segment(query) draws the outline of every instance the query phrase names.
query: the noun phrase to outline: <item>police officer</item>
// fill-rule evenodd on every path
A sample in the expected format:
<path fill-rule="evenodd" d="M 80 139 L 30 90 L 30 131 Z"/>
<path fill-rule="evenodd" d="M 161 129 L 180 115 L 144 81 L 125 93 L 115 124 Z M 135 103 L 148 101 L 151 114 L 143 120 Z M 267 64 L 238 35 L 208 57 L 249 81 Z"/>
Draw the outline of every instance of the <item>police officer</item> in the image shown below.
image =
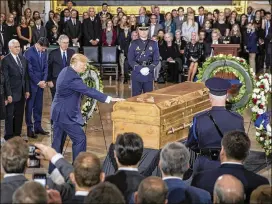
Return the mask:
<path fill-rule="evenodd" d="M 205 84 L 210 91 L 209 96 L 212 106 L 211 110 L 205 111 L 198 114 L 194 116 L 192 125 L 190 129 L 188 139 L 185 145 L 193 151 L 199 154 L 194 164 L 193 173 L 213 168 L 220 166 L 219 155 L 221 148 L 221 140 L 224 134 L 230 131 L 237 130 L 244 131 L 244 124 L 243 117 L 237 113 L 229 111 L 225 108 L 226 104 L 227 94 L 227 90 L 231 88 L 230 82 L 224 79 L 215 77 L 207 80 Z"/>
<path fill-rule="evenodd" d="M 153 91 L 154 69 L 158 64 L 160 55 L 158 46 L 157 42 L 148 39 L 148 25 L 144 24 L 138 25 L 139 39 L 132 41 L 129 48 L 128 53 L 128 62 L 132 69 L 131 80 L 132 78 L 132 96 L 140 95 L 140 94 L 148 92 Z"/>

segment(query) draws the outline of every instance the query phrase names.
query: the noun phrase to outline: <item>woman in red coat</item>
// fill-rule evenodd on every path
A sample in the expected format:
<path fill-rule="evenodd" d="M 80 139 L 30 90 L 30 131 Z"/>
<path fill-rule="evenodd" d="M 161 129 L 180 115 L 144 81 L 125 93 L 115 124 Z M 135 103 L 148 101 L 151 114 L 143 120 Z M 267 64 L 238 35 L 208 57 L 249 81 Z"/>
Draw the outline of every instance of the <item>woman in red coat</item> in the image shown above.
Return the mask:
<path fill-rule="evenodd" d="M 106 29 L 103 30 L 102 37 L 102 46 L 115 46 L 116 44 L 117 34 L 115 30 L 113 28 L 113 23 L 111 19 L 108 19 L 106 23 Z"/>

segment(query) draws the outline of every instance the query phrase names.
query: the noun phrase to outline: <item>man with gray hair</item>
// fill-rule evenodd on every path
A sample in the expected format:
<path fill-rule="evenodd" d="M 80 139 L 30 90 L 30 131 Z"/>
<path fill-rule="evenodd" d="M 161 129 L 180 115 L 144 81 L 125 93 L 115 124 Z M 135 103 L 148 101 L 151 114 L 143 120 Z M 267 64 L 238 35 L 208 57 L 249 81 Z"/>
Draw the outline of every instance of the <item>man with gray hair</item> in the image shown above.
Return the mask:
<path fill-rule="evenodd" d="M 189 158 L 190 160 L 189 152 L 186 147 L 182 143 L 178 142 L 172 142 L 174 143 L 169 143 L 161 150 L 159 166 L 161 171 L 163 180 L 164 180 L 168 187 L 168 202 L 171 203 L 210 203 L 211 199 L 210 195 L 207 191 L 187 185 L 182 179 L 184 174 L 189 167 Z"/>
<path fill-rule="evenodd" d="M 50 52 L 48 60 L 48 73 L 47 82 L 51 92 L 52 98 L 53 101 L 56 91 L 56 83 L 58 76 L 62 69 L 70 65 L 70 62 L 71 58 L 75 52 L 73 49 L 68 48 L 69 44 L 69 37 L 66 35 L 60 35 L 58 41 L 60 47 L 55 49 Z"/>
<path fill-rule="evenodd" d="M 227 175 L 227 174 L 219 177 L 216 182 L 214 188 L 213 196 L 214 200 L 213 199 L 214 203 L 230 203 L 235 204 L 244 203 L 244 187 L 241 181 L 239 180 L 235 177 L 231 175 Z"/>
<path fill-rule="evenodd" d="M 243 117 L 236 112 L 232 112 L 226 109 L 227 92 L 231 87 L 230 81 L 220 78 L 214 78 L 207 79 L 205 83 L 206 87 L 210 89 L 209 97 L 211 104 L 212 108 L 210 110 L 199 113 L 194 116 L 192 124 L 190 129 L 188 138 L 186 144 L 191 150 L 199 154 L 194 164 L 193 169 L 194 174 L 201 171 L 212 169 L 216 168 L 220 166 L 219 155 L 221 148 L 221 140 L 224 134 L 230 131 L 237 130 L 244 131 L 244 124 Z"/>
<path fill-rule="evenodd" d="M 2 67 L 4 75 L 5 81 L 5 85 L 7 92 L 6 94 L 8 103 L 6 107 L 5 132 L 4 140 L 7 140 L 15 136 L 21 136 L 23 118 L 24 112 L 25 100 L 30 97 L 29 84 L 27 69 L 27 62 L 25 58 L 19 54 L 20 52 L 20 43 L 14 39 L 9 41 L 8 45 L 9 47 L 10 53 L 5 56 L 2 61 Z"/>

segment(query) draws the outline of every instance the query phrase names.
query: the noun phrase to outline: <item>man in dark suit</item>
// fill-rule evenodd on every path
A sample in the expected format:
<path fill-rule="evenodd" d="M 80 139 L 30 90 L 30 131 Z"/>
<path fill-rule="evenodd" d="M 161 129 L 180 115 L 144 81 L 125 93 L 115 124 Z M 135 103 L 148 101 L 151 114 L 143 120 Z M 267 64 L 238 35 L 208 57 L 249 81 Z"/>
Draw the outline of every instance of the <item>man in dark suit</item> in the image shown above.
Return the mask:
<path fill-rule="evenodd" d="M 53 20 L 49 20 L 46 24 L 45 27 L 47 31 L 47 36 L 51 36 L 50 35 L 52 31 L 52 27 L 55 25 L 57 27 L 58 31 L 59 34 L 61 30 L 60 21 L 60 15 L 57 13 L 55 13 L 53 17 Z"/>
<path fill-rule="evenodd" d="M 85 122 L 83 119 L 80 108 L 81 96 L 85 95 L 92 98 L 104 103 L 109 103 L 112 101 L 119 101 L 124 99 L 113 98 L 102 93 L 93 88 L 89 88 L 78 74 L 83 72 L 86 70 L 86 66 L 88 62 L 88 58 L 81 54 L 74 54 L 71 59 L 70 66 L 65 67 L 60 73 L 56 85 L 56 93 L 52 103 L 51 110 L 51 118 L 53 122 L 54 132 L 53 131 L 54 139 L 51 146 L 58 152 L 62 153 L 64 142 L 67 135 L 70 137 L 73 143 L 73 161 L 80 152 L 86 152 L 86 136 L 82 128 Z M 53 170 L 54 166 L 50 163 L 49 172 Z"/>
<path fill-rule="evenodd" d="M 139 12 L 139 16 L 137 16 L 136 20 L 137 24 L 143 24 L 147 25 L 149 22 L 149 18 L 146 14 L 146 8 L 144 7 L 140 7 Z"/>
<path fill-rule="evenodd" d="M 14 137 L 6 142 L 1 148 L 1 163 L 5 172 L 4 178 L 1 181 L 1 189 L 0 187 L 1 195 L 1 203 L 12 203 L 12 198 L 13 194 L 16 190 L 18 188 L 22 185 L 27 181 L 26 177 L 24 175 L 27 166 L 28 156 L 28 152 L 29 152 L 27 143 L 21 138 L 19 137 Z"/>
<path fill-rule="evenodd" d="M 247 203 L 250 198 L 251 192 L 259 186 L 265 184 L 269 184 L 269 181 L 265 178 L 259 175 L 245 169 L 243 165 L 243 162 L 246 158 L 249 153 L 250 149 L 250 140 L 248 136 L 244 132 L 240 131 L 233 131 L 224 135 L 222 142 L 222 148 L 220 154 L 221 166 L 218 168 L 206 171 L 200 172 L 194 176 L 192 182 L 192 186 L 194 186 L 208 191 L 212 196 L 215 183 L 218 177 L 225 174 L 229 174 L 236 177 L 243 183 L 245 189 L 246 199 Z"/>
<path fill-rule="evenodd" d="M 50 88 L 52 97 L 52 101 L 53 100 L 56 92 L 56 82 L 59 74 L 63 68 L 67 67 L 70 63 L 71 58 L 75 52 L 73 49 L 68 48 L 69 42 L 69 37 L 65 35 L 61 35 L 58 40 L 60 47 L 51 51 L 49 55 L 48 62 L 48 72 L 47 83 Z"/>
<path fill-rule="evenodd" d="M 64 17 L 60 19 L 60 23 L 59 21 L 60 27 L 60 34 L 64 34 L 65 32 L 66 23 L 71 19 L 70 15 L 72 14 L 70 13 L 69 9 L 65 8 L 67 9 L 62 10 L 64 11 Z"/>
<path fill-rule="evenodd" d="M 112 19 L 113 17 L 113 15 L 112 14 L 108 12 L 108 4 L 107 3 L 103 3 L 102 6 L 102 11 L 97 14 L 98 15 L 96 16 L 100 18 L 103 14 L 107 16 L 107 19 Z"/>
<path fill-rule="evenodd" d="M 69 0 L 68 0 L 66 6 L 67 4 L 67 8 L 70 13 L 73 9 L 74 3 L 74 2 Z M 65 17 L 64 13 L 64 9 L 62 12 L 61 10 L 60 17 L 63 18 Z M 75 12 L 77 13 L 76 17 L 77 21 L 79 19 L 79 15 L 78 11 Z"/>
<path fill-rule="evenodd" d="M 135 192 L 134 197 L 135 202 L 133 202 L 139 204 L 150 203 L 166 204 L 168 203 L 167 198 L 168 190 L 167 186 L 160 177 L 151 176 L 149 177 L 144 179 L 140 184 L 137 192 Z"/>
<path fill-rule="evenodd" d="M 118 135 L 116 140 L 114 153 L 115 157 L 118 167 L 118 171 L 113 175 L 107 176 L 105 180 L 111 183 L 116 185 L 123 194 L 127 203 L 128 203 L 131 197 L 133 192 L 136 192 L 140 183 L 144 178 L 138 171 L 137 167 L 142 155 L 143 151 L 143 141 L 141 137 L 135 133 L 123 133 L 125 134 Z"/>
<path fill-rule="evenodd" d="M 211 198 L 208 192 L 201 189 L 190 186 L 184 181 L 182 179 L 184 173 L 188 170 L 189 164 L 189 160 L 190 158 L 188 149 L 180 142 L 174 142 L 166 145 L 162 150 L 160 155 L 160 159 L 159 166 L 162 173 L 162 178 L 168 186 L 168 203 L 186 203 L 186 201 L 190 201 L 190 203 L 211 203 Z"/>
<path fill-rule="evenodd" d="M 95 11 L 93 7 L 90 7 L 89 10 L 89 14 L 90 18 L 86 19 L 84 19 L 83 24 L 84 45 L 85 46 L 98 46 L 101 39 L 101 22 L 100 18 L 95 16 Z"/>
<path fill-rule="evenodd" d="M 161 24 L 165 21 L 164 16 L 164 15 L 160 13 L 160 8 L 157 6 L 155 6 L 154 9 L 154 13 L 152 13 L 156 15 L 157 23 L 160 24 Z"/>
<path fill-rule="evenodd" d="M 47 32 L 45 27 L 41 25 L 41 19 L 37 19 L 35 22 L 35 27 L 33 27 L 32 32 L 32 45 L 36 44 L 41 37 L 47 37 Z"/>
<path fill-rule="evenodd" d="M 30 95 L 27 68 L 27 62 L 24 57 L 19 55 L 20 51 L 20 43 L 14 39 L 9 42 L 9 47 L 10 53 L 3 58 L 2 62 L 2 66 L 4 74 L 5 82 L 5 86 L 7 91 L 6 95 L 9 103 L 6 107 L 5 131 L 5 135 L 4 137 L 6 141 L 14 136 L 21 136 L 23 118 L 24 114 L 25 99 L 28 99 Z"/>
<path fill-rule="evenodd" d="M 29 99 L 27 100 L 26 105 L 26 110 L 25 119 L 27 126 L 27 136 L 31 137 L 35 137 L 33 130 L 33 126 L 32 117 L 33 115 L 34 121 L 34 130 L 36 134 L 40 134 L 45 135 L 49 134 L 49 132 L 44 131 L 41 125 L 42 112 L 43 106 L 43 91 L 46 86 L 47 77 L 48 73 L 47 53 L 46 49 L 50 46 L 47 38 L 41 37 L 35 45 L 29 48 L 24 54 L 24 55 L 28 62 L 28 72 L 30 80 L 30 91 L 31 95 Z"/>
<path fill-rule="evenodd" d="M 66 23 L 65 30 L 66 35 L 69 37 L 70 41 L 70 46 L 75 46 L 80 44 L 77 43 L 79 43 L 81 36 L 81 23 L 80 21 L 76 19 L 76 10 L 72 10 L 71 15 L 71 19 Z"/>
<path fill-rule="evenodd" d="M 202 6 L 201 5 L 198 9 L 198 16 L 195 17 L 195 21 L 198 23 L 198 27 L 200 31 L 203 27 L 205 23 L 205 22 L 204 7 Z"/>
<path fill-rule="evenodd" d="M 150 17 L 150 22 L 151 22 L 149 26 L 149 27 L 148 31 L 149 29 L 148 38 L 150 39 L 155 35 L 157 35 L 159 30 L 163 28 L 161 24 L 157 23 L 157 16 L 154 14 L 153 13 Z"/>
<path fill-rule="evenodd" d="M 212 42 L 205 42 L 204 45 L 204 52 L 205 58 L 207 58 L 213 56 L 214 56 L 214 51 L 212 47 L 210 47 L 214 44 L 223 44 L 222 40 L 220 38 L 220 31 L 217 29 L 216 29 L 212 31 Z"/>
<path fill-rule="evenodd" d="M 61 185 L 57 185 L 53 183 L 48 179 L 48 184 L 49 188 L 55 189 L 59 191 L 61 195 L 63 203 L 83 203 L 85 197 L 88 195 L 91 188 L 99 183 L 104 181 L 105 175 L 101 170 L 101 163 L 98 157 L 92 153 L 86 152 L 81 152 L 74 161 L 73 165 L 63 158 L 62 154 L 57 153 L 54 149 L 48 146 L 41 144 L 35 144 L 36 148 L 37 147 L 42 158 L 53 163 L 60 173 L 65 179 L 66 183 Z"/>
<path fill-rule="evenodd" d="M 174 18 L 174 22 L 175 24 L 176 30 L 181 30 L 182 32 L 182 24 L 187 20 L 184 14 L 184 9 L 183 7 L 179 7 L 178 10 L 178 16 Z"/>

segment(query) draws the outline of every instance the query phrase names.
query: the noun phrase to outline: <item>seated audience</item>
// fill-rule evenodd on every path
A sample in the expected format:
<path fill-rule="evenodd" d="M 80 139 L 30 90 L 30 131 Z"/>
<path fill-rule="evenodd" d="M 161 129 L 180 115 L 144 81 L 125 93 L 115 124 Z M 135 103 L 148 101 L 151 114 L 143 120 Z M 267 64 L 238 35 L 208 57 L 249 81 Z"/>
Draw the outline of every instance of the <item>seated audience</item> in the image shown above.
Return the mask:
<path fill-rule="evenodd" d="M 214 189 L 213 193 L 214 203 L 219 204 L 229 203 L 236 204 L 240 204 L 244 203 L 244 187 L 240 180 L 239 180 L 235 177 L 234 176 L 225 174 L 225 175 L 220 176 L 215 183 Z"/>
<path fill-rule="evenodd" d="M 34 181 L 28 181 L 30 182 L 25 182 L 22 186 L 17 189 L 13 195 L 12 199 L 12 203 L 15 204 L 29 203 L 36 204 L 47 204 L 48 202 L 48 196 L 46 190 L 46 188 L 39 183 Z"/>
<path fill-rule="evenodd" d="M 212 47 L 211 48 L 212 44 L 221 44 L 223 43 L 221 39 L 220 40 L 221 35 L 219 30 L 217 29 L 213 29 L 211 36 L 212 38 L 212 42 L 209 43 L 209 42 L 204 43 L 204 54 L 205 58 L 207 58 L 213 56 L 214 56 L 214 51 Z"/>
<path fill-rule="evenodd" d="M 99 184 L 98 184 L 93 187 L 90 192 L 86 197 L 84 201 L 85 204 L 125 204 L 125 201 L 123 196 L 119 189 L 114 185 L 108 182 L 104 182 Z"/>
<path fill-rule="evenodd" d="M 174 43 L 177 44 L 178 48 L 179 48 L 180 54 L 184 54 L 184 50 L 186 45 L 186 41 L 184 40 L 183 39 L 182 35 L 181 30 L 176 30 L 175 32 Z"/>
<path fill-rule="evenodd" d="M 134 133 L 123 133 L 125 134 L 118 135 L 116 140 L 114 153 L 115 157 L 118 167 L 118 171 L 113 175 L 107 176 L 105 180 L 111 183 L 116 185 L 123 194 L 127 203 L 129 201 L 131 196 L 133 192 L 137 191 L 138 187 L 140 183 L 144 178 L 138 171 L 137 167 L 141 158 L 143 151 L 143 143 L 142 138 L 138 135 Z"/>
<path fill-rule="evenodd" d="M 211 198 L 208 192 L 191 186 L 187 185 L 186 181 L 182 180 L 184 173 L 188 170 L 189 166 L 189 162 L 190 158 L 188 149 L 181 143 L 177 142 L 172 142 L 174 143 L 169 143 L 162 148 L 160 155 L 160 159 L 159 166 L 162 174 L 162 178 L 168 186 L 168 203 L 211 203 Z"/>
<path fill-rule="evenodd" d="M 111 19 L 108 19 L 106 23 L 106 28 L 103 30 L 102 35 L 102 46 L 115 46 L 116 44 L 117 34 L 115 30 L 113 28 L 113 23 Z"/>
<path fill-rule="evenodd" d="M 149 177 L 144 179 L 140 184 L 137 192 L 135 192 L 134 197 L 135 203 L 138 204 L 145 204 L 149 203 L 156 204 L 167 204 L 167 197 L 168 189 L 166 185 L 161 178 L 153 176 L 151 176 Z"/>
<path fill-rule="evenodd" d="M 243 183 L 245 191 L 246 197 L 246 201 L 249 202 L 251 192 L 259 186 L 265 184 L 269 184 L 267 179 L 259 175 L 245 169 L 243 165 L 243 161 L 245 160 L 249 153 L 250 147 L 250 140 L 248 136 L 244 132 L 238 131 L 232 131 L 226 134 L 225 134 L 221 141 L 222 147 L 220 154 L 221 167 L 210 170 L 200 172 L 194 176 L 192 182 L 192 186 L 194 186 L 208 191 L 212 196 L 215 183 L 218 178 L 219 177 L 225 174 L 229 174 L 236 177 Z"/>
<path fill-rule="evenodd" d="M 27 181 L 26 177 L 24 176 L 25 170 L 26 172 L 27 163 L 29 155 L 28 156 L 29 151 L 27 143 L 20 137 L 15 137 L 5 142 L 1 149 L 1 160 L 2 166 L 5 172 L 4 178 L 1 182 L 1 203 L 12 203 L 12 197 L 14 192 Z"/>
<path fill-rule="evenodd" d="M 158 37 L 158 46 L 162 46 L 165 42 L 164 39 L 165 31 L 163 29 L 159 29 L 161 30 L 158 30 L 157 39 Z"/>
<path fill-rule="evenodd" d="M 193 81 L 198 68 L 198 66 L 202 59 L 203 53 L 203 45 L 201 45 L 198 41 L 198 37 L 197 33 L 193 32 L 192 31 L 191 42 L 187 43 L 186 47 L 185 48 L 185 57 L 187 60 L 187 64 L 189 68 L 187 81 Z"/>
<path fill-rule="evenodd" d="M 48 37 L 48 42 L 49 40 L 50 45 L 56 46 L 60 45 L 58 43 L 58 39 L 60 35 L 59 36 L 58 28 L 55 26 L 53 26 L 50 33 Z"/>
<path fill-rule="evenodd" d="M 253 204 L 270 204 L 272 199 L 272 189 L 271 185 L 261 185 L 252 192 L 250 198 L 250 203 Z"/>

